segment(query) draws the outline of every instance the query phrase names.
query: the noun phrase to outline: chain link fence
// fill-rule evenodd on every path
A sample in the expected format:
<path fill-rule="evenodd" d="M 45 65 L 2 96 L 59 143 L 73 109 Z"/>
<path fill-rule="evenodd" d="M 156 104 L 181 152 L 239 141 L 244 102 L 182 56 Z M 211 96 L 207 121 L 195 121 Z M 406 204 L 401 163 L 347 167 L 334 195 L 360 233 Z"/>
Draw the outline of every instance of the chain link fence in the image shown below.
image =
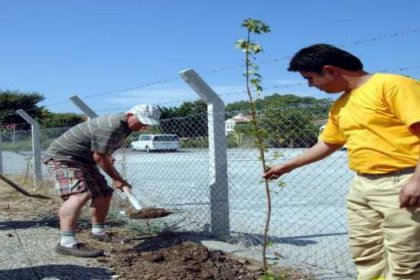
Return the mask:
<path fill-rule="evenodd" d="M 339 151 L 322 161 L 303 167 L 283 176 L 280 181 L 270 181 L 272 197 L 272 214 L 269 235 L 270 242 L 269 255 L 278 258 L 284 257 L 298 263 L 351 276 L 356 274 L 348 250 L 345 205 L 346 194 L 352 175 L 347 166 L 346 151 Z M 117 167 L 133 185 L 134 192 L 144 206 L 155 206 L 171 209 L 175 213 L 164 220 L 173 230 L 211 233 L 212 229 L 209 180 L 210 181 L 209 147 L 207 114 L 199 114 L 181 118 L 163 119 L 160 127 L 146 133 L 178 135 L 179 145 L 177 151 L 157 151 L 133 150 L 131 143 L 138 140 L 139 133 L 133 133 L 127 141 L 127 145 L 114 154 Z M 256 146 L 254 134 L 246 112 L 228 112 L 224 118 L 229 126 L 226 134 L 227 148 L 227 170 L 229 197 L 229 236 L 223 237 L 228 241 L 241 244 L 250 248 L 260 249 L 262 245 L 264 224 L 266 216 L 266 196 L 262 179 L 262 166 Z M 324 123 L 327 117 L 327 108 L 297 107 L 267 108 L 258 113 L 258 123 L 264 130 L 267 148 L 265 154 L 269 164 L 281 163 L 302 153 L 317 141 L 320 126 Z M 30 131 L 15 131 L 13 136 L 7 132 L 2 133 L 2 144 L 4 168 L 4 173 L 29 173 L 31 156 Z M 41 145 L 44 150 L 51 141 L 65 132 L 69 127 L 42 129 Z M 234 116 L 241 116 L 240 121 L 235 120 Z"/>

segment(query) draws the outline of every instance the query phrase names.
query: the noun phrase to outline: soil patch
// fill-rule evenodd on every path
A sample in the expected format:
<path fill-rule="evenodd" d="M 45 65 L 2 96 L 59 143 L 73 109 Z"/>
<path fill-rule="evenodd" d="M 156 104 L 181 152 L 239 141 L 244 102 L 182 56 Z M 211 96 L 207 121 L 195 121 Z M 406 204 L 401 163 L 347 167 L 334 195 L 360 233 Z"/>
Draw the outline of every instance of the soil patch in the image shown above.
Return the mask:
<path fill-rule="evenodd" d="M 113 249 L 104 257 L 98 260 L 108 265 L 120 279 L 161 280 L 231 280 L 235 279 L 252 280 L 263 279 L 263 271 L 262 264 L 256 261 L 243 258 L 217 250 L 210 250 L 199 241 L 197 236 L 172 233 L 168 233 L 157 236 L 150 236 L 138 241 L 138 244 L 134 246 L 121 245 L 117 246 L 113 245 Z M 277 267 L 273 269 L 275 277 L 266 279 L 281 280 L 285 279 L 292 280 L 309 280 L 314 278 L 289 268 L 283 268 Z"/>
<path fill-rule="evenodd" d="M 128 216 L 132 219 L 151 219 L 165 217 L 173 213 L 173 212 L 167 210 L 162 208 L 143 208 L 142 210 L 136 211 L 128 212 Z"/>
<path fill-rule="evenodd" d="M 210 250 L 200 243 L 191 241 L 174 234 L 168 234 L 151 238 L 145 240 L 133 248 L 119 251 L 115 250 L 112 251 L 108 260 L 110 268 L 115 269 L 115 273 L 124 279 L 165 280 L 230 280 L 234 279 L 253 280 L 261 279 L 263 275 L 263 271 L 261 263 L 254 261 L 237 257 L 219 250 Z M 286 268 L 282 269 L 275 269 L 275 274 L 278 278 L 266 278 L 269 279 L 308 280 L 314 278 Z"/>
<path fill-rule="evenodd" d="M 256 279 L 263 273 L 259 266 L 253 271 L 247 269 L 248 261 L 241 261 L 232 259 L 221 251 L 210 251 L 202 245 L 189 241 L 187 241 L 173 247 L 160 249 L 156 251 L 144 252 L 139 252 L 133 251 L 122 254 L 118 254 L 113 257 L 113 263 L 126 279 L 174 280 L 179 279 L 187 280 L 208 279 Z"/>

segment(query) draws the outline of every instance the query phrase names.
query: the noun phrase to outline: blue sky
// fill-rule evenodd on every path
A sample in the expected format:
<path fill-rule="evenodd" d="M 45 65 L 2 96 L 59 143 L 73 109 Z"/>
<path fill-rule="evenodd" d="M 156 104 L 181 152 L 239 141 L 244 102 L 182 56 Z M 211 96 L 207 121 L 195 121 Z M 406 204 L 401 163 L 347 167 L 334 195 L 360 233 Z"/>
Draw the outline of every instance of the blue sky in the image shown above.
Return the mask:
<path fill-rule="evenodd" d="M 324 42 L 340 46 L 361 58 L 368 72 L 385 71 L 394 72 L 420 78 L 420 0 L 387 1 L 383 0 L 318 0 L 268 1 L 228 0 L 201 1 L 197 0 L 161 1 L 123 0 L 119 1 L 79 0 L 66 1 L 0 0 L 0 88 L 28 92 L 37 91 L 47 98 L 42 104 L 54 112 L 80 112 L 69 100 L 70 96 L 77 95 L 96 111 L 101 114 L 126 110 L 136 103 L 150 103 L 166 106 L 176 106 L 185 101 L 197 100 L 197 96 L 179 77 L 179 71 L 190 68 L 195 69 L 226 103 L 246 99 L 242 73 L 243 54 L 233 46 L 236 40 L 244 37 L 246 33 L 240 26 L 245 18 L 255 18 L 265 21 L 271 28 L 272 33 L 254 38 L 264 47 L 265 53 L 259 56 L 266 95 L 274 93 L 290 93 L 320 97 L 329 97 L 315 89 L 307 88 L 298 74 L 286 72 L 288 58 L 301 48 L 314 43 Z"/>

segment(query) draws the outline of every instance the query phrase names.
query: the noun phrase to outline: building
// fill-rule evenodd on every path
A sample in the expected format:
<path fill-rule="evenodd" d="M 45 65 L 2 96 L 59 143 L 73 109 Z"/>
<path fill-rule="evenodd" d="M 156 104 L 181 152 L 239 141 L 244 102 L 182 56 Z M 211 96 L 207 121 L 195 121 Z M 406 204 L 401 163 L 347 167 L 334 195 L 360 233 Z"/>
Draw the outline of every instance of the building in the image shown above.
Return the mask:
<path fill-rule="evenodd" d="M 226 135 L 227 135 L 234 132 L 235 128 L 234 130 L 236 124 L 245 123 L 247 123 L 251 121 L 251 117 L 250 116 L 246 116 L 240 113 L 240 114 L 233 116 L 233 117 L 226 120 L 225 121 L 225 127 Z"/>

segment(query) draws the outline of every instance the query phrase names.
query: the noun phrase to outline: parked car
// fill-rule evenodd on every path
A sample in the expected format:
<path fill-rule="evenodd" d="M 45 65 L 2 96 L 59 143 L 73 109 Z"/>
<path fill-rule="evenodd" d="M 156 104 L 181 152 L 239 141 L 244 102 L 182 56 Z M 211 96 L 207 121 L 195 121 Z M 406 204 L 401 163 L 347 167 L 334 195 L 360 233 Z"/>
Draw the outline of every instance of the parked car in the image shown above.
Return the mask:
<path fill-rule="evenodd" d="M 167 151 L 174 152 L 179 149 L 179 140 L 177 135 L 173 134 L 143 134 L 139 136 L 138 140 L 131 143 L 131 149 L 136 150 L 149 152 L 154 151 Z"/>

